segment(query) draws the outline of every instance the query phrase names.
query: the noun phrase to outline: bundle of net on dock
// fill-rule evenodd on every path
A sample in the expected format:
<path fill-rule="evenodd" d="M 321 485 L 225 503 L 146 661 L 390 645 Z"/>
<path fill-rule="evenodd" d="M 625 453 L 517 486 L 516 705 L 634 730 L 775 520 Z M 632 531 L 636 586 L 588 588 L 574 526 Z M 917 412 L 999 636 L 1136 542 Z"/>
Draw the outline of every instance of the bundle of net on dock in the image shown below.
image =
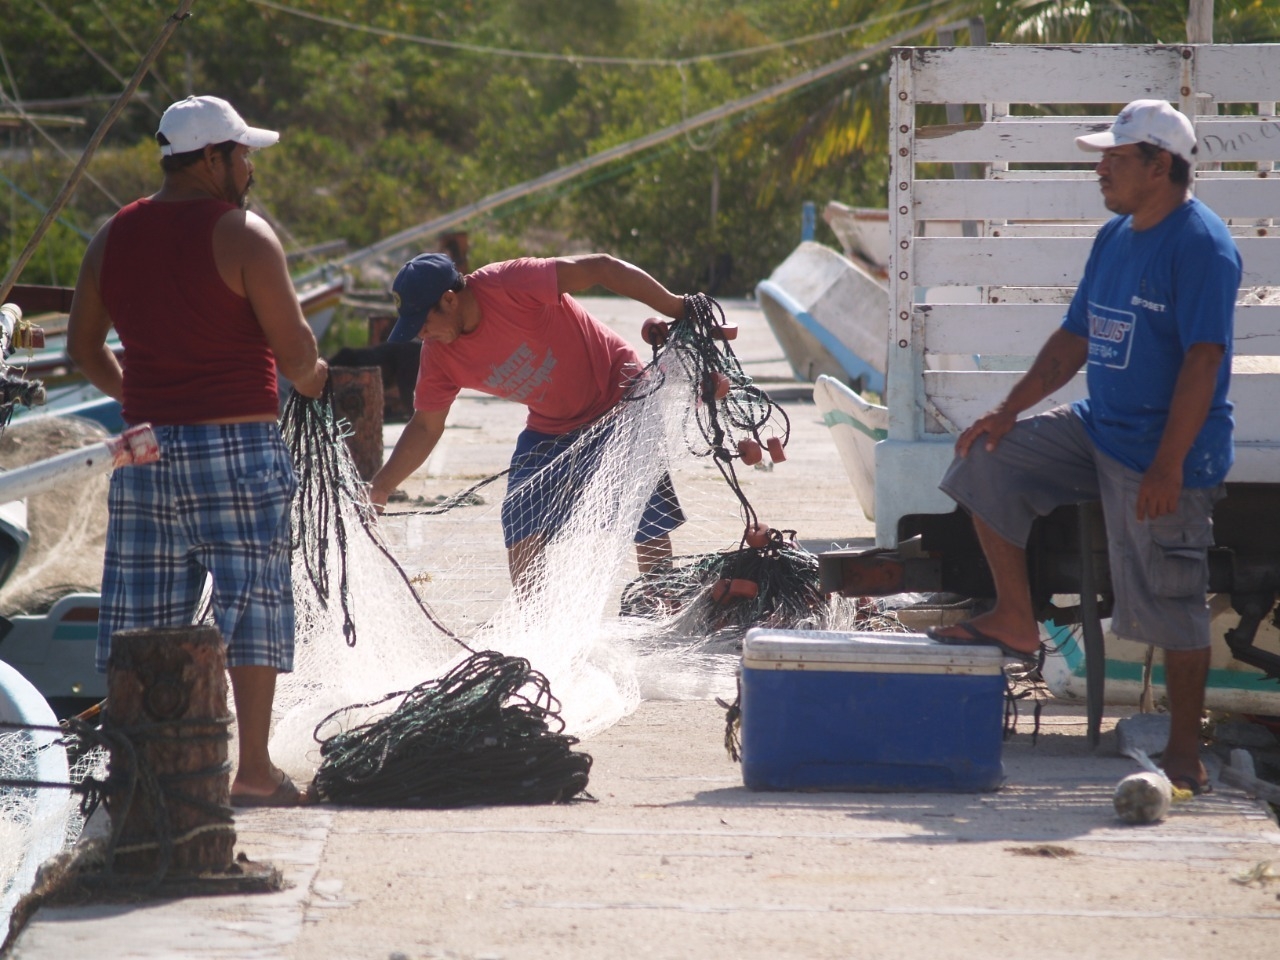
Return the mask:
<path fill-rule="evenodd" d="M 333 710 L 312 732 L 322 758 L 310 789 L 313 799 L 369 806 L 446 807 L 477 804 L 544 803 L 570 799 L 586 789 L 591 757 L 571 750 L 578 740 L 566 735 L 549 682 L 523 659 L 491 651 L 477 652 L 436 618 L 425 602 L 414 594 L 405 571 L 379 538 L 371 509 L 344 441 L 345 425 L 336 419 L 329 393 L 319 402 L 291 395 L 282 418 L 282 430 L 300 480 L 293 511 L 295 582 L 311 600 L 302 606 L 311 622 L 324 613 L 340 624 L 347 650 L 358 646 L 357 595 L 353 590 L 353 562 L 360 544 L 373 544 L 383 562 L 383 573 L 415 602 L 415 631 L 405 637 L 415 677 L 430 677 L 440 649 L 427 642 L 432 635 L 452 642 L 454 653 L 467 657 L 438 679 L 424 679 L 409 691 L 401 690 Z M 300 650 L 311 663 L 322 638 L 307 634 Z M 388 620 L 385 613 L 375 620 L 371 612 L 363 619 L 375 630 Z M 368 674 L 370 685 L 391 679 L 376 669 Z M 380 650 L 366 651 L 376 667 Z"/>
<path fill-rule="evenodd" d="M 781 515 L 786 499 L 760 505 L 761 490 L 783 491 L 766 480 L 789 465 L 760 452 L 784 449 L 791 430 L 785 413 L 747 374 L 733 351 L 720 305 L 703 294 L 686 298 L 686 319 L 670 324 L 612 414 L 584 432 L 567 454 L 585 466 L 568 490 L 533 498 L 563 521 L 546 539 L 534 575 L 520 592 L 512 589 L 502 527 L 504 484 L 479 485 L 480 474 L 451 475 L 450 445 L 470 442 L 466 398 L 456 401 L 444 437 L 418 480 L 425 492 L 420 502 L 394 506 L 375 521 L 353 466 L 340 463 L 321 480 L 314 463 L 330 447 L 342 447 L 339 432 L 294 448 L 304 482 L 330 484 L 324 507 L 302 495 L 294 535 L 311 547 L 311 560 L 295 554 L 294 579 L 299 624 L 294 673 L 279 677 L 272 753 L 285 767 L 306 777 L 323 758 L 312 734 L 325 718 L 353 704 L 382 704 L 388 690 L 404 690 L 442 677 L 479 649 L 527 661 L 555 692 L 566 732 L 583 739 L 611 726 L 647 699 L 705 699 L 732 695 L 740 640 L 750 626 L 855 630 L 860 612 L 855 602 L 825 597 L 818 591 L 816 562 Z M 687 522 L 672 532 L 673 559 L 638 581 L 634 537 L 650 496 L 669 474 Z M 517 404 L 481 402 L 487 422 L 510 427 L 494 445 L 492 479 L 502 472 L 527 411 Z M 505 498 L 509 517 L 524 502 L 519 493 Z M 366 721 L 341 712 L 335 720 L 358 725 Z M 537 474 L 520 489 L 527 492 L 543 481 Z M 327 509 L 323 527 L 314 517 Z"/>
<path fill-rule="evenodd" d="M 486 804 L 555 803 L 574 799 L 586 790 L 592 757 L 571 749 L 579 740 L 565 733 L 548 682 L 524 660 L 485 650 L 474 655 L 442 677 L 387 696 L 381 704 L 360 704 L 331 715 L 316 731 L 322 760 L 309 789 L 314 799 L 354 805 L 441 808 Z M 346 716 L 393 702 L 397 704 L 390 713 L 331 734 L 324 731 Z"/>

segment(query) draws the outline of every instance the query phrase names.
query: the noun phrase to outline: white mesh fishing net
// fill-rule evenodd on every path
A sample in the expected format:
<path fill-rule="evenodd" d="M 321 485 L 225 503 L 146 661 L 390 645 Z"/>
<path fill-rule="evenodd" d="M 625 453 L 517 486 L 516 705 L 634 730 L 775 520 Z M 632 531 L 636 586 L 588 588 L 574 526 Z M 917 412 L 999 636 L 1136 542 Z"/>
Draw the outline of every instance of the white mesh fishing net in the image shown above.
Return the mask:
<path fill-rule="evenodd" d="M 8 917 L 18 900 L 30 891 L 41 865 L 77 838 L 83 825 L 78 794 L 55 784 L 80 783 L 89 775 L 100 780 L 105 774 L 105 752 L 97 748 L 70 759 L 53 714 L 35 690 L 6 665 L 0 663 L 0 717 L 7 725 L 28 724 L 31 729 L 0 728 L 0 779 L 45 785 L 0 787 L 0 918 Z"/>
<path fill-rule="evenodd" d="M 0 589 L 0 614 L 43 613 L 59 598 L 73 592 L 96 592 L 100 589 L 107 520 L 106 502 L 110 473 L 106 472 L 78 477 L 74 483 L 55 484 L 27 498 L 26 525 L 31 537 L 21 563 Z M 42 416 L 15 420 L 0 433 L 0 469 L 9 470 L 41 461 L 101 441 L 110 434 L 99 424 L 77 416 Z"/>
<path fill-rule="evenodd" d="M 549 680 L 570 733 L 586 738 L 634 711 L 642 699 L 733 697 L 737 647 L 747 624 L 734 614 L 735 599 L 721 604 L 709 598 L 718 581 L 737 576 L 706 556 L 738 555 L 750 515 L 710 456 L 702 364 L 685 352 L 667 348 L 616 411 L 589 480 L 575 489 L 562 527 L 548 539 L 533 587 L 515 592 L 511 587 L 501 521 L 504 481 L 484 487 L 444 513 L 387 513 L 376 528 L 436 620 L 476 650 L 490 649 L 526 659 Z M 468 653 L 427 619 L 397 569 L 360 527 L 356 503 L 348 501 L 342 507 L 355 644 L 346 644 L 337 596 L 340 571 L 330 563 L 328 604 L 321 602 L 295 559 L 295 586 L 299 623 L 295 671 L 278 679 L 277 717 L 271 748 L 275 761 L 302 778 L 315 769 L 320 756 L 311 732 L 331 712 L 433 679 Z M 775 534 L 782 561 L 747 550 L 747 564 L 760 587 L 794 599 L 757 622 L 779 627 L 853 629 L 859 613 L 853 601 L 818 598 L 795 583 L 797 557 L 813 558 Z M 672 533 L 675 568 L 638 585 L 633 538 L 643 509 L 665 471 L 670 473 L 687 521 Z M 761 396 L 729 358 L 735 389 L 718 403 L 722 448 L 734 451 L 737 437 L 754 433 L 762 443 L 786 430 L 778 413 L 749 431 L 733 424 L 732 409 Z M 624 594 L 633 615 L 622 614 Z M 303 513 L 295 522 L 315 522 Z"/>

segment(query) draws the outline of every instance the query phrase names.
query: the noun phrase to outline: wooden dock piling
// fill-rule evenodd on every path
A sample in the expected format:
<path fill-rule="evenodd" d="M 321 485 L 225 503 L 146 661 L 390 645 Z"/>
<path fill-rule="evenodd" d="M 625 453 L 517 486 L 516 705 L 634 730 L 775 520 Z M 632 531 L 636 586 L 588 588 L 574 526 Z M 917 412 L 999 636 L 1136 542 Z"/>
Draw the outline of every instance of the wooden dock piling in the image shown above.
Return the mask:
<path fill-rule="evenodd" d="M 381 368 L 374 366 L 343 367 L 334 365 L 330 370 L 335 414 L 350 423 L 353 433 L 345 439 L 361 479 L 369 482 L 383 463 L 383 410 L 384 402 Z"/>
<path fill-rule="evenodd" d="M 122 630 L 114 633 L 109 663 L 106 726 L 132 743 L 136 763 L 124 748 L 112 751 L 107 802 L 112 818 L 125 817 L 113 869 L 122 874 L 156 874 L 163 865 L 168 876 L 188 876 L 230 869 L 236 836 L 230 810 L 227 689 L 224 646 L 217 628 L 210 626 Z M 132 774 L 135 783 L 130 800 L 125 785 Z"/>

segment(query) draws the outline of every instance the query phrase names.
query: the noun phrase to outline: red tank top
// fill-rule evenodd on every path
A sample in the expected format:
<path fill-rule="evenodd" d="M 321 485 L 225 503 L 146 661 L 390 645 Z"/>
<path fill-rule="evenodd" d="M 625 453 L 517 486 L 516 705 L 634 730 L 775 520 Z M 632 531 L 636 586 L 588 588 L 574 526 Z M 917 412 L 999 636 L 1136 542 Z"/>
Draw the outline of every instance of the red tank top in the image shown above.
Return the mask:
<path fill-rule="evenodd" d="M 100 286 L 104 303 L 123 346 L 123 416 L 126 422 L 172 425 L 278 412 L 277 374 L 273 354 L 248 300 L 229 289 L 219 274 L 213 257 L 212 236 L 217 220 L 235 206 L 215 199 L 162 203 L 143 198 L 123 208 L 111 221 L 101 268 Z"/>

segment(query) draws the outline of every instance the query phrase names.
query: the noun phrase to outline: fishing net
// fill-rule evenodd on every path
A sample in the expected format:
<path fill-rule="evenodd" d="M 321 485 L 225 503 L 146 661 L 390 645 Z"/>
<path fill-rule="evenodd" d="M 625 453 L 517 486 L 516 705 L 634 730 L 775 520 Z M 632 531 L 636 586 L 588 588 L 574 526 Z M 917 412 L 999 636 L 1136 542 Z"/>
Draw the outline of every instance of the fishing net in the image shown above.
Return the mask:
<path fill-rule="evenodd" d="M 0 783 L 6 784 L 0 788 L 0 917 L 8 917 L 16 904 L 30 890 L 40 867 L 79 838 L 85 822 L 81 795 L 75 788 L 105 778 L 107 758 L 105 749 L 68 749 L 70 742 L 61 729 L 52 725 L 24 728 L 8 720 L 0 724 Z"/>
<path fill-rule="evenodd" d="M 31 888 L 38 865 L 62 849 L 66 839 L 66 825 L 74 806 L 69 800 L 67 790 L 60 795 L 35 787 L 7 787 L 0 790 L 0 916 L 7 917 L 18 899 Z M 39 780 L 55 764 L 40 755 L 43 751 L 61 748 L 51 747 L 54 735 L 24 730 L 0 730 L 0 780 Z M 59 778 L 65 783 L 67 770 L 64 753 Z"/>
<path fill-rule="evenodd" d="M 627 715 L 645 698 L 705 699 L 732 695 L 740 640 L 750 625 L 813 629 L 854 629 L 859 615 L 855 602 L 823 597 L 817 588 L 816 558 L 797 545 L 795 531 L 769 529 L 757 516 L 736 476 L 739 468 L 783 460 L 790 427 L 784 412 L 745 375 L 732 350 L 733 329 L 713 299 L 698 295 L 686 299 L 686 320 L 645 329 L 654 353 L 611 415 L 580 435 L 566 455 L 580 464 L 567 485 L 561 472 L 552 489 L 537 489 L 553 472 L 523 481 L 537 496 L 509 498 L 509 521 L 527 499 L 561 519 L 520 590 L 512 587 L 501 525 L 505 483 L 458 483 L 444 501 L 373 519 L 350 461 L 323 476 L 316 467 L 327 441 L 285 426 L 303 487 L 295 517 L 295 589 L 298 623 L 295 671 L 279 678 L 272 754 L 287 769 L 307 778 L 323 760 L 320 740 L 375 723 L 393 712 L 402 693 L 446 675 L 480 650 L 526 661 L 560 702 L 556 714 L 569 735 L 585 739 Z M 647 503 L 669 474 L 687 521 L 671 533 L 674 557 L 638 577 L 634 537 Z"/>
<path fill-rule="evenodd" d="M 54 484 L 26 498 L 25 525 L 31 536 L 21 563 L 0 589 L 0 614 L 44 614 L 60 597 L 77 592 L 97 593 L 101 588 L 102 562 L 107 524 L 107 491 L 111 474 L 105 472 L 78 478 L 75 483 Z M 0 436 L 0 469 L 9 470 L 41 461 L 104 440 L 110 434 L 94 421 L 74 416 L 41 416 L 14 420 Z"/>
<path fill-rule="evenodd" d="M 309 790 L 316 799 L 364 805 L 389 805 L 442 808 L 482 804 L 552 803 L 572 799 L 586 790 L 591 756 L 571 750 L 578 740 L 564 733 L 546 678 L 531 669 L 527 661 L 490 651 L 476 654 L 438 680 L 386 696 L 383 702 L 400 701 L 391 713 L 348 730 L 338 726 L 330 737 L 322 732 L 325 726 L 338 723 L 344 715 L 376 705 L 358 704 L 331 715 L 317 732 L 323 760 Z"/>

